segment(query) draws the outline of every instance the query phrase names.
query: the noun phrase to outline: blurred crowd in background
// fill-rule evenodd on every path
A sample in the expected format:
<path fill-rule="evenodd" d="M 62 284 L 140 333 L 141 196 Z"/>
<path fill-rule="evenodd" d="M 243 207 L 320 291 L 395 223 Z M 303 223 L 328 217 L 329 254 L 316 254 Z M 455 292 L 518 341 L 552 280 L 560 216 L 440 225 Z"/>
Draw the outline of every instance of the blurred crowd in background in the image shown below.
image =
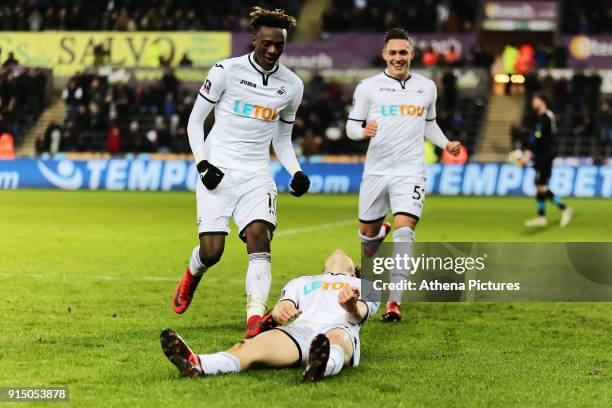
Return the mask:
<path fill-rule="evenodd" d="M 575 156 L 593 155 L 600 156 L 606 147 L 612 146 L 612 112 L 611 108 L 612 100 L 608 97 L 602 96 L 601 91 L 602 78 L 595 70 L 588 72 L 578 70 L 569 78 L 561 78 L 555 79 L 549 72 L 540 78 L 534 70 L 525 77 L 524 92 L 525 98 L 523 118 L 520 123 L 514 124 L 511 130 L 513 148 L 525 148 L 535 118 L 531 108 L 531 100 L 533 95 L 537 93 L 542 94 L 550 103 L 549 107 L 555 115 L 557 132 L 556 137 L 560 155 Z"/>
<path fill-rule="evenodd" d="M 187 121 L 193 104 L 195 92 L 180 89 L 178 80 L 171 69 L 167 69 L 159 82 L 139 82 L 132 78 L 129 82 L 109 83 L 107 77 L 90 73 L 78 74 L 71 78 L 61 95 L 68 109 L 63 123 L 52 122 L 44 133 L 39 136 L 36 142 L 36 151 L 54 153 L 64 151 L 107 151 L 113 154 L 135 152 L 190 153 L 186 129 Z"/>
<path fill-rule="evenodd" d="M 297 17 L 305 0 L 263 0 L 255 2 L 246 2 L 239 0 L 212 1 L 190 0 L 109 0 L 93 1 L 71 0 L 3 0 L 0 6 L 0 30 L 21 31 L 64 30 L 84 30 L 151 31 L 220 30 L 239 31 L 248 29 L 247 9 L 254 5 L 270 8 L 282 8 Z M 325 32 L 369 31 L 380 32 L 391 26 L 405 26 L 412 32 L 439 32 L 456 33 L 472 31 L 481 6 L 480 0 L 419 0 L 410 2 L 411 7 L 405 7 L 404 0 L 332 0 L 329 7 L 322 15 L 323 28 Z M 561 0 L 560 5 L 560 27 L 562 33 L 612 33 L 612 2 L 608 0 Z"/>
<path fill-rule="evenodd" d="M 3 64 L 0 75 L 0 157 L 13 157 L 15 146 L 20 142 L 24 135 L 24 130 L 33 123 L 43 110 L 47 102 L 47 96 L 46 92 L 47 78 L 42 69 L 21 67 L 11 61 L 9 55 L 9 60 Z"/>
<path fill-rule="evenodd" d="M 109 152 L 113 154 L 128 153 L 190 153 L 186 129 L 188 118 L 197 93 L 190 87 L 180 83 L 169 67 L 160 81 L 143 83 L 134 80 L 109 84 L 107 77 L 90 74 L 80 74 L 71 78 L 62 93 L 68 111 L 63 122 L 53 121 L 36 142 L 37 153 L 49 153 L 83 151 Z M 325 82 L 322 76 L 315 74 L 305 85 L 305 93 L 293 128 L 293 140 L 297 152 L 305 156 L 325 154 L 364 154 L 368 142 L 355 142 L 346 138 L 344 128 L 353 93 L 353 86 L 342 86 L 335 82 Z M 484 110 L 485 100 L 460 99 L 457 87 L 457 79 L 452 70 L 448 69 L 439 78 L 438 120 L 443 129 L 466 142 L 475 140 Z M 215 121 L 212 115 L 205 125 L 207 132 Z"/>
<path fill-rule="evenodd" d="M 410 7 L 406 7 L 406 2 L 401 0 L 333 0 L 330 7 L 323 15 L 323 30 L 329 32 L 363 31 L 370 32 L 384 32 L 387 28 L 396 26 L 409 27 L 410 32 L 440 32 L 455 33 L 470 32 L 473 28 L 474 23 L 480 3 L 478 0 L 419 0 L 410 2 Z"/>
<path fill-rule="evenodd" d="M 98 31 L 102 30 L 117 31 L 162 31 L 215 30 L 236 31 L 249 29 L 246 2 L 239 0 L 210 1 L 192 0 L 105 0 L 93 1 L 71 0 L 2 0 L 0 7 L 0 30 L 22 31 L 71 30 Z M 255 4 L 268 8 L 283 8 L 289 12 L 296 14 L 301 6 L 301 0 L 261 0 Z"/>
<path fill-rule="evenodd" d="M 160 57 L 160 66 L 165 72 L 160 81 L 109 81 L 108 77 L 97 74 L 96 67 L 107 64 L 109 53 L 102 43 L 93 48 L 93 68 L 70 79 L 62 94 L 67 107 L 66 117 L 52 122 L 36 141 L 37 152 L 101 151 L 114 154 L 133 153 L 190 153 L 186 125 L 196 93 L 192 84 L 180 83 L 168 61 Z M 87 2 L 76 0 L 5 0 L 0 6 L 0 29 L 19 31 L 64 30 L 169 30 L 219 30 L 242 31 L 247 29 L 247 11 L 253 5 L 237 0 L 218 2 L 191 0 L 114 0 Z M 519 90 L 525 94 L 525 112 L 523 120 L 511 129 L 514 146 L 522 144 L 530 125 L 530 97 L 541 90 L 553 101 L 551 108 L 557 113 L 562 153 L 578 155 L 590 152 L 594 146 L 612 145 L 611 101 L 600 95 L 602 79 L 596 71 L 577 72 L 569 79 L 555 79 L 550 75 L 541 76 L 537 70 L 564 66 L 567 52 L 566 48 L 529 44 L 507 44 L 501 55 L 501 64 L 508 77 L 519 74 L 524 80 Z M 411 32 L 472 33 L 483 4 L 477 0 L 419 0 L 404 8 L 402 0 L 333 0 L 322 16 L 323 33 L 340 31 L 381 32 L 391 26 L 406 26 Z M 477 45 L 460 55 L 453 46 L 441 51 L 427 45 L 417 49 L 413 66 L 434 69 L 438 90 L 438 121 L 449 137 L 463 141 L 467 148 L 466 154 L 472 153 L 484 120 L 486 99 L 463 96 L 457 85 L 458 68 L 482 68 L 490 72 L 496 57 Z M 351 142 L 345 136 L 344 125 L 355 84 L 340 84 L 328 81 L 315 72 L 305 86 L 305 93 L 294 128 L 294 139 L 297 152 L 306 156 L 325 154 L 363 154 L 368 142 Z M 3 54 L 0 48 L 0 59 L 3 68 L 0 77 L 0 135 L 9 135 L 17 145 L 25 128 L 41 113 L 46 103 L 44 92 L 46 78 L 40 70 L 21 67 L 13 52 Z M 561 2 L 561 32 L 582 33 L 612 32 L 612 1 L 565 0 Z M 298 0 L 269 0 L 256 3 L 268 8 L 280 7 L 297 16 L 305 1 Z M 184 54 L 175 67 L 192 67 L 189 55 Z M 379 56 L 372 61 L 372 67 L 384 67 L 384 61 Z M 507 82 L 506 93 L 514 93 L 512 81 Z M 432 157 L 441 154 L 431 147 Z M 205 125 L 210 129 L 212 116 Z"/>
<path fill-rule="evenodd" d="M 565 34 L 601 34 L 612 33 L 612 0 L 563 0 L 558 3 L 560 3 L 560 31 Z"/>

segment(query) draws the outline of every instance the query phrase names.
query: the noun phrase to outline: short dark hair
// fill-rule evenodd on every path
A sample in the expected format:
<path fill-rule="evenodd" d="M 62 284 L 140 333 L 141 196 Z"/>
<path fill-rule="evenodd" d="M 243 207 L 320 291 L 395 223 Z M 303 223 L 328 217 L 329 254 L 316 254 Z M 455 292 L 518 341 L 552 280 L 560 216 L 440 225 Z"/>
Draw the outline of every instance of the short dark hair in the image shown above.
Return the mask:
<path fill-rule="evenodd" d="M 287 14 L 282 9 L 268 10 L 258 6 L 252 8 L 252 10 L 249 15 L 250 18 L 249 25 L 254 32 L 258 31 L 260 27 L 264 26 L 285 29 L 289 29 L 295 27 L 297 23 L 295 18 Z"/>
<path fill-rule="evenodd" d="M 533 98 L 537 98 L 543 101 L 548 109 L 549 107 L 550 109 L 550 101 L 546 94 L 539 92 L 533 94 Z"/>
<path fill-rule="evenodd" d="M 395 28 L 391 28 L 385 33 L 384 42 L 386 44 L 387 44 L 389 40 L 396 39 L 403 39 L 408 41 L 414 49 L 414 45 L 412 40 L 408 34 L 407 31 L 402 28 L 398 27 L 393 27 Z"/>

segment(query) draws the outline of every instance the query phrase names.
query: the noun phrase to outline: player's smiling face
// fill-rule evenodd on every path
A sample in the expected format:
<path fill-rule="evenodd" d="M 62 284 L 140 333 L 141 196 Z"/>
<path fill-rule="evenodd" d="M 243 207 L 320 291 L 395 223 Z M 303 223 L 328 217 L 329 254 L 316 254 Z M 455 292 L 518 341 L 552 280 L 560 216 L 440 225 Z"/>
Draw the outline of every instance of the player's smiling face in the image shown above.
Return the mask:
<path fill-rule="evenodd" d="M 386 61 L 389 74 L 395 78 L 401 80 L 406 80 L 409 74 L 410 62 L 414 56 L 414 52 L 410 43 L 410 42 L 404 39 L 391 39 L 386 44 L 382 54 L 384 60 Z"/>
<path fill-rule="evenodd" d="M 254 47 L 255 57 L 256 60 L 259 65 L 266 70 L 270 70 L 274 67 L 284 50 L 286 39 L 286 30 L 280 28 L 261 26 L 252 39 L 252 43 Z"/>

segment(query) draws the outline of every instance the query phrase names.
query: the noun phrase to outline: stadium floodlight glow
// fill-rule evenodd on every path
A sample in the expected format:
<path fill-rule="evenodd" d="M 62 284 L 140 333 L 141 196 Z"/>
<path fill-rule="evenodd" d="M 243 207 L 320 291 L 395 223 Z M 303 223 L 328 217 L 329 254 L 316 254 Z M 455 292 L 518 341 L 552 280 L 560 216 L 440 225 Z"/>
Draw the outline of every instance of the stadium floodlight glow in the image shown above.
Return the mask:
<path fill-rule="evenodd" d="M 510 81 L 510 77 L 508 75 L 504 74 L 496 74 L 494 77 L 494 81 L 497 83 L 507 83 Z"/>
<path fill-rule="evenodd" d="M 513 74 L 510 79 L 512 83 L 517 83 L 521 84 L 525 82 L 525 78 L 523 75 L 517 74 Z"/>

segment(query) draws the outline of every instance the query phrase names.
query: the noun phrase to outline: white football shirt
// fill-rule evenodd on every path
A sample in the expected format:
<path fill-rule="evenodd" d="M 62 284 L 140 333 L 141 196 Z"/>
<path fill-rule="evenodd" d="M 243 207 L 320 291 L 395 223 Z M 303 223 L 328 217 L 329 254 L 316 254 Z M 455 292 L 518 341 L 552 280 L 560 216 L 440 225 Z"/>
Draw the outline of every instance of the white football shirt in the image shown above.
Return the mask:
<path fill-rule="evenodd" d="M 362 81 L 357 87 L 354 94 L 353 105 L 349 114 L 349 120 L 362 121 L 376 121 L 378 126 L 376 135 L 370 139 L 365 161 L 364 175 L 382 175 L 403 176 L 419 181 L 426 179 L 426 168 L 424 152 L 425 122 L 435 120 L 437 91 L 434 81 L 413 72 L 405 82 L 391 77 L 386 71 Z"/>
<path fill-rule="evenodd" d="M 204 147 L 207 160 L 215 166 L 265 174 L 269 174 L 270 146 L 272 140 L 279 132 L 279 120 L 291 124 L 295 119 L 296 113 L 302 98 L 303 86 L 301 79 L 286 67 L 279 62 L 271 71 L 266 71 L 256 63 L 252 53 L 243 56 L 224 60 L 214 65 L 209 72 L 207 77 L 198 94 L 215 105 L 215 123 L 206 138 Z"/>
<path fill-rule="evenodd" d="M 316 276 L 304 276 L 290 281 L 284 288 L 281 294 L 280 300 L 291 300 L 302 312 L 292 324 L 339 325 L 350 325 L 346 319 L 346 311 L 338 304 L 338 296 L 341 290 L 351 286 L 361 290 L 361 279 L 341 274 L 324 273 Z M 369 302 L 364 300 L 368 307 L 368 314 L 365 320 L 375 314 L 379 306 L 380 302 Z M 358 323 L 357 327 L 362 326 Z"/>

